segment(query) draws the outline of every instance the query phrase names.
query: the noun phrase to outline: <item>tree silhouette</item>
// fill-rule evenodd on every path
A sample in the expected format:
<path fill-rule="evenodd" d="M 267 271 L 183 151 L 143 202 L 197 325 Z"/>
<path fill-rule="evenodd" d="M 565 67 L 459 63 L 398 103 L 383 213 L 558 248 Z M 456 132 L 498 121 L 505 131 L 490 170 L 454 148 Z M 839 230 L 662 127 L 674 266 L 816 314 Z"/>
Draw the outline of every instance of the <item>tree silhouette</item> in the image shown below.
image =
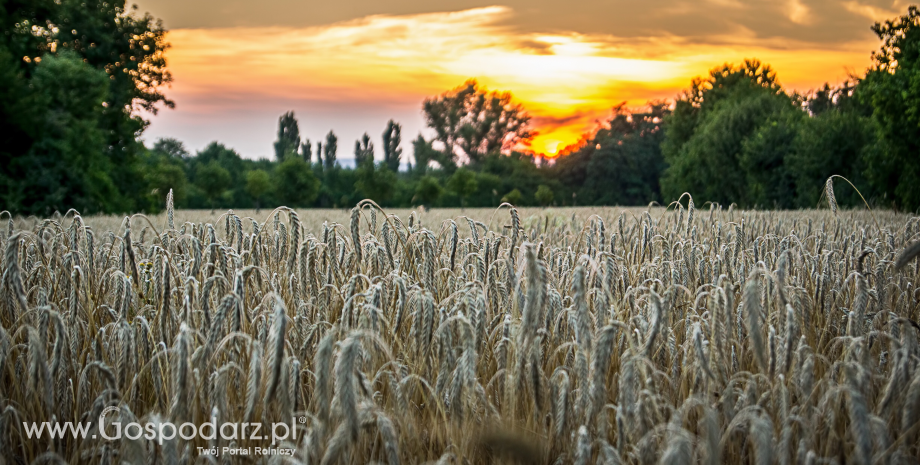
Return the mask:
<path fill-rule="evenodd" d="M 479 86 L 475 79 L 470 79 L 461 86 L 438 96 L 424 101 L 423 108 L 427 125 L 436 131 L 436 140 L 443 144 L 445 154 L 452 159 L 462 155 L 472 162 L 480 161 L 486 154 L 510 149 L 520 144 L 528 143 L 533 134 L 528 129 L 529 116 L 521 105 L 512 103 L 512 94 L 508 92 L 490 92 Z"/>
<path fill-rule="evenodd" d="M 388 167 L 394 173 L 399 171 L 402 149 L 399 147 L 401 142 L 401 125 L 390 119 L 382 136 L 384 155 L 384 162 Z"/>
<path fill-rule="evenodd" d="M 283 161 L 287 156 L 296 155 L 301 143 L 298 124 L 293 111 L 288 111 L 279 118 L 277 139 L 274 143 L 275 156 L 277 161 Z"/>
<path fill-rule="evenodd" d="M 304 141 L 301 145 L 301 152 L 303 160 L 308 163 L 311 163 L 312 151 L 312 145 L 310 139 L 304 139 Z"/>
<path fill-rule="evenodd" d="M 325 170 L 329 171 L 335 168 L 336 162 L 337 142 L 337 138 L 331 129 L 326 137 L 325 146 L 323 147 L 324 153 L 324 160 Z"/>
<path fill-rule="evenodd" d="M 188 159 L 191 155 L 185 147 L 184 143 L 174 138 L 159 138 L 153 145 L 152 151 L 164 154 L 174 158 L 183 159 Z"/>
<path fill-rule="evenodd" d="M 373 145 L 368 134 L 364 133 L 361 140 L 356 140 L 354 153 L 356 165 L 358 168 L 368 162 L 373 163 L 374 152 Z"/>

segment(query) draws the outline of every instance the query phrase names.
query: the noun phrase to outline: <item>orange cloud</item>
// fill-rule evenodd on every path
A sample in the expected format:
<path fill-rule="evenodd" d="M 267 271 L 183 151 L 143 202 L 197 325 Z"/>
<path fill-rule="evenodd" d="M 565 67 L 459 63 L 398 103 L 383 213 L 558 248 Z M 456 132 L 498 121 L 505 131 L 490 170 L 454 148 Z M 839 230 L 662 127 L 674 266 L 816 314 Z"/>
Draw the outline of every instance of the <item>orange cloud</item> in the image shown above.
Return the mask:
<path fill-rule="evenodd" d="M 218 119 L 227 96 L 248 95 L 256 106 L 260 100 L 299 99 L 398 106 L 413 102 L 419 109 L 423 98 L 438 94 L 474 77 L 491 90 L 511 90 L 530 112 L 539 134 L 531 144 L 535 152 L 550 154 L 574 142 L 610 116 L 610 107 L 625 100 L 632 107 L 643 106 L 648 99 L 673 98 L 691 79 L 720 64 L 755 57 L 774 66 L 783 85 L 803 90 L 841 81 L 852 71 L 860 72 L 869 62 L 869 53 L 878 46 L 873 42 L 844 43 L 829 47 L 782 39 L 764 40 L 743 29 L 693 40 L 666 35 L 628 40 L 612 35 L 565 33 L 524 33 L 502 23 L 514 12 L 508 8 L 495 6 L 452 12 L 397 16 L 377 15 L 331 25 L 302 28 L 246 28 L 180 29 L 170 32 L 169 65 L 176 79 L 171 96 L 179 102 L 179 109 Z M 808 18 L 799 1 L 792 1 L 789 13 L 804 22 Z M 182 106 L 183 98 L 196 102 L 190 109 Z M 266 148 L 275 134 L 264 134 Z M 420 114 L 417 121 L 404 124 L 422 126 Z"/>

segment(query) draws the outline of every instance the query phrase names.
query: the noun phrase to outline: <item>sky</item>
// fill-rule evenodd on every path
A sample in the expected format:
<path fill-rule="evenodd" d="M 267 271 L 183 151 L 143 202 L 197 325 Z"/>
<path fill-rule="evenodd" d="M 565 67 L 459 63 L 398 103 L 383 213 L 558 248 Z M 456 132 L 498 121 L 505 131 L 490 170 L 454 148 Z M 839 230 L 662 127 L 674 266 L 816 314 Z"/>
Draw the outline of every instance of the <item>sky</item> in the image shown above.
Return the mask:
<path fill-rule="evenodd" d="M 352 158 L 354 142 L 366 131 L 375 142 L 377 159 L 382 157 L 380 138 L 389 118 L 403 124 L 403 153 L 411 154 L 411 142 L 420 132 L 430 139 L 421 110 L 423 99 L 451 90 L 472 77 L 489 90 L 510 91 L 532 116 L 531 125 L 537 132 L 531 148 L 549 157 L 609 120 L 612 107 L 625 101 L 628 107 L 639 110 L 650 100 L 673 99 L 697 76 L 704 76 L 713 67 L 754 57 L 772 65 L 784 87 L 805 92 L 826 83 L 839 84 L 853 74 L 863 74 L 880 42 L 870 30 L 872 23 L 905 13 L 906 1 L 832 0 L 790 0 L 768 1 L 728 0 L 567 0 L 511 0 L 500 2 L 461 0 L 368 0 L 331 2 L 283 0 L 139 0 L 139 9 L 163 20 L 171 47 L 165 56 L 174 81 L 166 93 L 177 105 L 147 116 L 152 123 L 143 136 L 150 143 L 161 137 L 175 137 L 194 152 L 217 140 L 248 158 L 272 158 L 279 116 L 287 111 L 295 111 L 302 137 L 319 142 L 331 129 L 338 137 L 338 159 Z"/>

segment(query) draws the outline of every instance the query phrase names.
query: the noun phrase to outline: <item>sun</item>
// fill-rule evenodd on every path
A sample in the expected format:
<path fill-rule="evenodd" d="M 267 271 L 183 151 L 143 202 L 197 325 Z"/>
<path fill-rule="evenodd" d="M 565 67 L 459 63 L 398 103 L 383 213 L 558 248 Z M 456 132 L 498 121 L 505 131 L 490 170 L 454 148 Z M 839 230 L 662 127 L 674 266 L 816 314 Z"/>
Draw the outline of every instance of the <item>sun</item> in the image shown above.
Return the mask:
<path fill-rule="evenodd" d="M 556 140 L 543 140 L 536 144 L 532 145 L 536 152 L 543 156 L 547 158 L 556 158 L 559 154 L 559 149 L 563 142 Z"/>

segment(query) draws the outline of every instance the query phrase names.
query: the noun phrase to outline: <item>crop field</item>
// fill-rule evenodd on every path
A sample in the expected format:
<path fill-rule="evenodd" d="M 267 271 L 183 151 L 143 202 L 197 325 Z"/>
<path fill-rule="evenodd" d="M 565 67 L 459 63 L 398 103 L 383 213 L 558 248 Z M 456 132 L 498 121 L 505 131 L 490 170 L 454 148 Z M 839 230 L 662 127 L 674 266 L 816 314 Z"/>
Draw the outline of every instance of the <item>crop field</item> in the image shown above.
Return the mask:
<path fill-rule="evenodd" d="M 566 463 L 585 464 L 719 463 L 892 464 L 920 462 L 920 316 L 917 251 L 920 218 L 888 211 L 838 210 L 831 195 L 832 210 L 747 211 L 706 203 L 697 209 L 688 195 L 669 207 L 547 209 L 385 210 L 366 200 L 351 210 L 172 211 L 157 216 L 83 217 L 72 211 L 46 219 L 0 217 L 0 271 L 0 463 L 141 464 L 203 463 L 394 464 Z M 184 438 L 159 425 L 264 425 L 259 435 L 203 433 Z M 30 435 L 32 421 L 91 425 L 88 437 Z M 138 435 L 123 424 L 150 426 L 151 435 Z"/>

